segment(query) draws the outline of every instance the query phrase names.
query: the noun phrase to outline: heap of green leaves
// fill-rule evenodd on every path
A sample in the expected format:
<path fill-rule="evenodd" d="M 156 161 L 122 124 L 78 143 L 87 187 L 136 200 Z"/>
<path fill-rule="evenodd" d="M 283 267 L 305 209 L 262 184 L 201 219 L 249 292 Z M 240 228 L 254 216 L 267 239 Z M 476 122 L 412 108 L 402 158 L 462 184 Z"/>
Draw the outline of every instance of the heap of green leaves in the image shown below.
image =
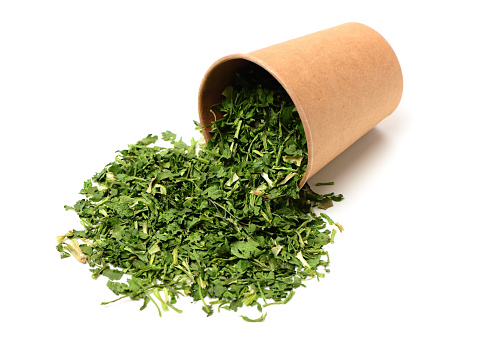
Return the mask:
<path fill-rule="evenodd" d="M 200 146 L 194 139 L 189 146 L 169 131 L 162 134 L 163 140 L 171 142 L 171 147 L 154 146 L 159 137 L 151 135 L 119 152 L 116 159 L 84 184 L 81 194 L 85 196 L 72 207 L 64 206 L 78 214 L 84 230 L 73 230 L 57 239 L 62 258 L 73 255 L 80 261 L 90 264 L 93 279 L 102 275 L 110 278 L 106 285 L 119 297 L 111 302 L 124 298 L 143 299 L 143 310 L 151 300 L 162 313 L 170 308 L 180 312 L 175 306 L 179 297 L 189 295 L 196 301 L 202 301 L 204 311 L 211 316 L 214 307 L 236 311 L 241 306 L 255 306 L 261 311 L 264 306 L 288 302 L 304 280 L 323 277 L 329 261 L 325 245 L 334 241 L 336 229 L 326 229 L 327 223 L 343 229 L 324 214 L 316 215 L 313 208 L 317 206 L 326 209 L 342 199 L 342 195 L 314 193 L 308 185 L 300 190 L 298 184 L 305 172 L 307 163 L 306 139 L 300 119 L 292 101 L 280 85 L 263 71 L 238 73 L 234 86 L 224 89 L 222 103 L 213 109 L 219 109 L 224 118 L 212 122 L 212 140 Z M 264 313 L 257 319 L 248 321 L 261 321 L 266 317 Z"/>

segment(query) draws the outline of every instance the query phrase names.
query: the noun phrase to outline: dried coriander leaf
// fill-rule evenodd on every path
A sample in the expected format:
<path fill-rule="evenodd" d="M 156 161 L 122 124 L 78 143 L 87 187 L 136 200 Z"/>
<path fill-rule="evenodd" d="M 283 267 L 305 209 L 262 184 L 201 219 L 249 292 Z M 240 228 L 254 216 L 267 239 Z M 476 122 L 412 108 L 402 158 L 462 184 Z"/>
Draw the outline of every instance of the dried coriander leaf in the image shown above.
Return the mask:
<path fill-rule="evenodd" d="M 240 316 L 242 317 L 244 321 L 251 322 L 263 322 L 265 319 L 267 315 L 267 313 L 266 313 L 262 315 L 259 318 L 255 319 L 251 319 L 246 316 L 242 315 Z"/>
<path fill-rule="evenodd" d="M 63 250 L 68 247 L 90 264 L 93 278 L 108 277 L 107 287 L 119 297 L 105 304 L 129 297 L 134 300 L 143 299 L 142 311 L 152 301 L 160 314 L 171 308 L 177 312 L 182 312 L 174 306 L 180 296 L 186 295 L 203 304 L 203 309 L 208 316 L 214 312 L 214 308 L 236 311 L 243 306 L 255 306 L 260 311 L 268 305 L 287 303 L 306 279 L 324 277 L 319 270 L 329 265 L 328 253 L 322 248 L 333 241 L 337 231 L 325 229 L 327 223 L 343 229 L 324 214 L 318 217 L 312 209 L 317 206 L 324 209 L 343 199 L 342 195 L 316 193 L 307 185 L 300 191 L 298 184 L 306 170 L 308 155 L 303 127 L 293 103 L 283 88 L 265 71 L 256 69 L 238 73 L 234 84 L 223 90 L 223 101 L 213 108 L 221 111 L 224 118 L 213 122 L 211 132 L 213 136 L 207 144 L 193 140 L 188 145 L 169 130 L 161 134 L 162 140 L 170 142 L 171 148 L 154 146 L 159 137 L 151 134 L 117 153 L 116 159 L 84 184 L 80 193 L 85 197 L 72 206 L 64 206 L 78 214 L 84 229 L 80 231 L 74 230 L 59 238 L 57 249 L 64 256 L 70 256 Z M 258 322 L 265 320 L 264 314 L 256 320 L 243 317 L 245 321 Z M 74 243 L 78 238 L 85 242 L 76 249 Z"/>
<path fill-rule="evenodd" d="M 107 277 L 112 281 L 116 280 L 120 280 L 122 278 L 123 272 L 120 272 L 122 271 L 107 268 L 101 272 L 102 275 Z"/>
<path fill-rule="evenodd" d="M 263 252 L 258 248 L 259 244 L 257 242 L 251 241 L 237 241 L 231 244 L 231 253 L 239 258 L 245 259 L 254 258 L 261 254 Z"/>

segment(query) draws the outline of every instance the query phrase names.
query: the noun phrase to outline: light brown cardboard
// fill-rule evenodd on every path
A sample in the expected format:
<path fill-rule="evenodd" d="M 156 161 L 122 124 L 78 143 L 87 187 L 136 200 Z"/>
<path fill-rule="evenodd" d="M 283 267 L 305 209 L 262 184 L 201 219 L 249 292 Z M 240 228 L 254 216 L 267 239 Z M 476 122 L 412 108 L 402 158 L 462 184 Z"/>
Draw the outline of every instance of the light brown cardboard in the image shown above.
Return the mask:
<path fill-rule="evenodd" d="M 207 71 L 202 81 L 198 98 L 199 113 L 201 126 L 209 126 L 214 119 L 214 115 L 210 112 L 211 106 L 222 101 L 221 93 L 226 86 L 232 83 L 236 70 L 248 65 L 259 65 L 272 74 L 281 84 L 292 98 L 304 126 L 308 148 L 308 164 L 306 173 L 300 183 L 301 188 L 308 179 L 382 120 L 395 110 L 401 99 L 403 83 L 401 69 L 395 53 L 383 37 L 371 28 L 358 23 L 347 23 L 341 25 L 258 50 L 247 54 L 233 54 L 216 61 Z M 211 136 L 207 128 L 203 133 L 207 141 Z M 221 118 L 220 114 L 215 110 L 216 117 Z"/>

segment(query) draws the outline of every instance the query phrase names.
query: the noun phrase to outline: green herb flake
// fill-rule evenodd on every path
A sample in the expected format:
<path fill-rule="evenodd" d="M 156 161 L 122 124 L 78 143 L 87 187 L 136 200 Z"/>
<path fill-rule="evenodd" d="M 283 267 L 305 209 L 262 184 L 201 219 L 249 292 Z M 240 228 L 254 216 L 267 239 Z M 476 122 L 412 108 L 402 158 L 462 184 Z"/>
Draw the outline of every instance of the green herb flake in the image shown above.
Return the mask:
<path fill-rule="evenodd" d="M 342 226 L 323 213 L 317 216 L 313 208 L 327 209 L 344 197 L 340 194 L 318 194 L 307 184 L 300 190 L 298 185 L 306 170 L 308 153 L 303 126 L 292 101 L 280 84 L 262 69 L 239 71 L 234 82 L 223 91 L 223 101 L 212 108 L 224 117 L 213 122 L 211 128 L 212 138 L 206 143 L 193 140 L 188 145 L 171 132 L 163 132 L 160 136 L 170 147 L 157 147 L 158 136 L 150 134 L 124 150 L 118 151 L 115 159 L 82 185 L 82 200 L 64 208 L 78 213 L 83 230 L 73 230 L 57 238 L 57 248 L 62 258 L 72 255 L 80 262 L 89 264 L 94 279 L 104 276 L 108 278 L 107 286 L 118 298 L 101 304 L 106 305 L 124 298 L 142 301 L 141 311 L 152 301 L 160 315 L 171 309 L 180 313 L 175 305 L 181 296 L 189 296 L 203 305 L 203 311 L 209 316 L 215 312 L 214 308 L 236 311 L 243 307 L 255 307 L 261 312 L 264 306 L 289 303 L 296 288 L 304 286 L 304 281 L 324 276 L 318 269 L 327 267 L 330 259 L 323 247 L 334 241 L 336 230 L 325 229 L 328 223 L 342 232 Z M 246 322 L 263 322 L 267 314 L 263 313 L 258 319 L 241 316 Z"/>
<path fill-rule="evenodd" d="M 244 321 L 251 322 L 263 322 L 265 319 L 267 315 L 267 313 L 262 314 L 259 318 L 255 319 L 251 319 L 244 315 L 241 315 Z"/>

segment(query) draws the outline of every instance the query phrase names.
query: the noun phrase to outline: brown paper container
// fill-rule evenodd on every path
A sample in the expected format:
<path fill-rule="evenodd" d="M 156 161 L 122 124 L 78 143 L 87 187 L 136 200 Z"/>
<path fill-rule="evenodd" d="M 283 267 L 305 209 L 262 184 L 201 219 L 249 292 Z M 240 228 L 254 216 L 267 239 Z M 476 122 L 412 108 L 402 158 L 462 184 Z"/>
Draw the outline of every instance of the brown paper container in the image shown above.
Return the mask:
<path fill-rule="evenodd" d="M 198 103 L 201 126 L 210 126 L 215 116 L 210 112 L 211 106 L 222 101 L 221 91 L 233 82 L 237 70 L 249 65 L 259 65 L 273 75 L 289 94 L 295 105 L 304 126 L 308 150 L 308 163 L 306 172 L 299 186 L 303 186 L 307 180 L 343 151 L 395 110 L 400 101 L 402 93 L 402 73 L 397 57 L 390 46 L 382 36 L 372 29 L 359 23 L 348 23 L 294 39 L 246 54 L 235 54 L 224 57 L 217 61 L 208 69 L 201 83 Z M 204 136 L 206 140 L 210 139 L 209 129 L 205 129 Z M 221 118 L 220 113 L 215 109 L 216 117 Z"/>

